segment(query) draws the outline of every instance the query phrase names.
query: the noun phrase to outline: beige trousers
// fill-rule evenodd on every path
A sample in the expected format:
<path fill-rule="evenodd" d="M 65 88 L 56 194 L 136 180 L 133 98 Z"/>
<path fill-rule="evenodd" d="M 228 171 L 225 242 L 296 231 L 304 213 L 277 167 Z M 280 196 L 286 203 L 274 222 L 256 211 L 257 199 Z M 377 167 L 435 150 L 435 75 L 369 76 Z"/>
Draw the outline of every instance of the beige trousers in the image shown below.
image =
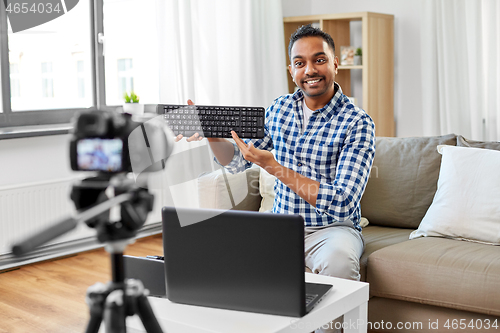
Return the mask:
<path fill-rule="evenodd" d="M 360 265 L 359 260 L 364 250 L 364 240 L 360 232 L 349 226 L 342 226 L 318 227 L 305 227 L 305 258 L 306 268 L 313 273 L 318 274 L 360 281 Z M 340 327 L 343 318 L 339 318 L 315 331 L 319 333 L 342 332 L 334 327 Z"/>

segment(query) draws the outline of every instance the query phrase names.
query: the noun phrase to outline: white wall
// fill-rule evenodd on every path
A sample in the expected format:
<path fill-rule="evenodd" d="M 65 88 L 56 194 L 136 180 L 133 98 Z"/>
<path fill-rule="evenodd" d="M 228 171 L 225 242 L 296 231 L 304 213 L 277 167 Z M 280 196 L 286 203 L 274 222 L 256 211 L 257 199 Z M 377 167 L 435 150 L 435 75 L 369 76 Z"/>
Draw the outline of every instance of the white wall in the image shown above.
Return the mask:
<path fill-rule="evenodd" d="M 423 135 L 422 100 L 421 78 L 420 27 L 422 7 L 422 0 L 352 0 L 348 1 L 332 0 L 282 0 L 283 12 L 283 17 L 292 16 L 315 15 L 333 13 L 343 13 L 369 11 L 395 15 L 394 26 L 395 64 L 394 75 L 395 92 L 394 109 L 396 125 L 396 135 L 400 137 L 417 136 Z"/>
<path fill-rule="evenodd" d="M 395 15 L 395 113 L 398 136 L 418 136 L 423 134 L 422 125 L 420 59 L 420 26 L 421 0 L 353 0 L 349 1 L 329 0 L 282 0 L 284 16 L 291 16 L 346 12 L 370 11 L 386 13 Z M 67 144 L 69 140 L 69 134 L 43 137 L 18 139 L 0 140 L 0 187 L 18 184 L 70 177 L 75 174 L 70 170 Z"/>
<path fill-rule="evenodd" d="M 17 185 L 27 183 L 46 181 L 66 178 L 75 176 L 75 173 L 71 171 L 69 157 L 69 147 L 68 149 L 70 135 L 54 135 L 31 138 L 27 138 L 0 140 L 0 187 Z"/>

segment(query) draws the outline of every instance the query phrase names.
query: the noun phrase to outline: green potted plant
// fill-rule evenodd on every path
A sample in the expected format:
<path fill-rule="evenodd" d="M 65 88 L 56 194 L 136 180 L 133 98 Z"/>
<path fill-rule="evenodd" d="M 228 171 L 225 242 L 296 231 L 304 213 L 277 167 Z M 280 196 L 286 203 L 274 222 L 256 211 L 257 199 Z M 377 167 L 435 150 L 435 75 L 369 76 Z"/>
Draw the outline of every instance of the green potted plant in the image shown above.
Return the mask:
<path fill-rule="evenodd" d="M 354 65 L 362 65 L 362 50 L 361 48 L 357 48 L 355 52 L 354 59 Z"/>
<path fill-rule="evenodd" d="M 144 112 L 144 105 L 139 103 L 140 98 L 136 94 L 136 93 L 132 91 L 129 93 L 125 92 L 124 97 L 123 112 L 131 114 L 143 114 Z"/>

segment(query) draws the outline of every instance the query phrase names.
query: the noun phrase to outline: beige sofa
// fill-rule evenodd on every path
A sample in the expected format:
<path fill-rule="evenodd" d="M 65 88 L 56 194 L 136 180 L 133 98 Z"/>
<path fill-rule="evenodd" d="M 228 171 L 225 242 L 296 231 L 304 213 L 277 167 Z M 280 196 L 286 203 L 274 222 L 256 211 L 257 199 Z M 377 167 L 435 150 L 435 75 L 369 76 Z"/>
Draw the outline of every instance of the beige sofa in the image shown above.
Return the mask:
<path fill-rule="evenodd" d="M 469 146 L 500 150 L 500 143 L 485 143 L 469 141 L 460 136 L 452 134 L 446 136 L 414 138 L 377 138 L 377 146 L 374 164 L 366 190 L 361 203 L 363 216 L 370 222 L 363 229 L 366 247 L 361 260 L 361 272 L 362 280 L 370 283 L 369 320 L 368 330 L 375 332 L 500 332 L 500 246 L 440 237 L 422 237 L 409 240 L 410 233 L 418 228 L 432 202 L 436 192 L 442 156 L 437 152 L 437 145 Z M 201 206 L 207 208 L 257 210 L 263 211 L 272 207 L 272 178 L 256 167 L 234 176 L 220 171 L 202 175 L 198 180 Z M 232 201 L 228 196 L 227 184 L 231 190 Z"/>

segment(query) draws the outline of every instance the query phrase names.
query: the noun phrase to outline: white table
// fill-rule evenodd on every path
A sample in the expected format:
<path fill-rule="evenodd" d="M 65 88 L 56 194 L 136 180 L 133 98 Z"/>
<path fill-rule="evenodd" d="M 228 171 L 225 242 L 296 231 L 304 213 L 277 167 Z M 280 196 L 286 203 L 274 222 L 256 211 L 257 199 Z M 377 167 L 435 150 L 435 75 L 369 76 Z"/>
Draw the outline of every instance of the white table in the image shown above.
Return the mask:
<path fill-rule="evenodd" d="M 148 297 L 149 301 L 164 333 L 213 333 L 217 332 L 224 333 L 302 333 L 308 333 L 338 317 L 344 314 L 344 333 L 355 333 L 367 332 L 367 304 L 369 296 L 369 285 L 366 283 L 305 273 L 307 282 L 327 283 L 333 285 L 332 289 L 316 307 L 308 314 L 301 318 L 253 313 L 179 304 L 171 302 L 167 299 Z M 138 316 L 127 318 L 127 333 L 146 332 Z"/>

